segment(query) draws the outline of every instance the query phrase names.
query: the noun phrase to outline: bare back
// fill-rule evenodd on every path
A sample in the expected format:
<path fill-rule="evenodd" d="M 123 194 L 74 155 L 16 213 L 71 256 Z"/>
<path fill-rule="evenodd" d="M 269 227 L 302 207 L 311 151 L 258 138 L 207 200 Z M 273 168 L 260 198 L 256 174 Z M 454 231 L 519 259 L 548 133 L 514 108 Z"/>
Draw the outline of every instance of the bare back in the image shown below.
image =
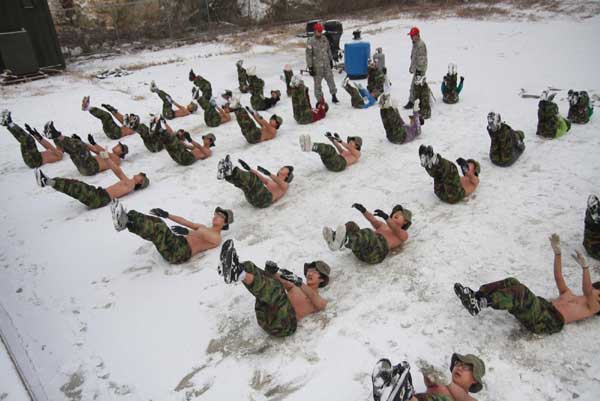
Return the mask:
<path fill-rule="evenodd" d="M 360 156 L 361 155 L 357 156 L 353 155 L 349 150 L 343 150 L 340 154 L 346 161 L 346 165 L 349 166 L 356 163 L 359 160 Z"/>
<path fill-rule="evenodd" d="M 120 198 L 134 191 L 135 185 L 136 185 L 134 179 L 128 179 L 122 180 L 104 189 L 108 192 L 111 199 L 115 199 Z"/>
<path fill-rule="evenodd" d="M 600 307 L 590 308 L 586 296 L 582 295 L 574 295 L 570 290 L 560 295 L 560 297 L 551 301 L 554 306 L 561 314 L 567 324 L 588 318 L 600 312 Z"/>
<path fill-rule="evenodd" d="M 190 247 L 192 256 L 204 251 L 215 248 L 219 246 L 221 242 L 221 236 L 220 232 L 216 232 L 204 226 L 192 231 L 187 235 L 185 237 Z"/>
<path fill-rule="evenodd" d="M 294 309 L 296 314 L 296 319 L 299 320 L 308 315 L 314 313 L 318 311 L 308 297 L 298 286 L 293 286 L 287 290 L 287 294 L 288 298 Z"/>
<path fill-rule="evenodd" d="M 260 140 L 261 142 L 273 139 L 276 135 L 277 133 L 277 129 L 267 124 L 268 125 L 261 125 L 260 132 L 261 130 L 261 138 Z"/>

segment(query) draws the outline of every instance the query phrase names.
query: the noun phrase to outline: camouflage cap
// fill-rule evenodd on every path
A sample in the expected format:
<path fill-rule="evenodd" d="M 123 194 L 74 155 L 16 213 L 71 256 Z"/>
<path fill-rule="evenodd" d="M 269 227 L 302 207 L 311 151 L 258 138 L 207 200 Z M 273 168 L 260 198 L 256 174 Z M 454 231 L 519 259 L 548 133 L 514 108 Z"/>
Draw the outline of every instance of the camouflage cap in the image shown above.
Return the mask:
<path fill-rule="evenodd" d="M 397 212 L 401 212 L 406 222 L 405 223 L 402 228 L 404 230 L 408 229 L 412 224 L 412 212 L 408 209 L 403 208 L 403 206 L 399 204 L 398 204 L 393 207 L 393 208 L 390 214 L 390 217 L 394 215 Z"/>
<path fill-rule="evenodd" d="M 349 141 L 354 141 L 359 150 L 362 148 L 362 143 L 363 145 L 362 138 L 359 136 L 348 136 L 347 139 L 347 143 L 351 142 Z"/>
<path fill-rule="evenodd" d="M 128 146 L 124 144 L 119 141 L 118 143 L 121 147 L 122 151 L 121 155 L 118 156 L 122 159 L 124 159 L 127 154 L 129 153 Z"/>
<path fill-rule="evenodd" d="M 232 210 L 228 209 L 224 209 L 220 207 L 216 207 L 215 211 L 213 212 L 215 213 L 222 214 L 225 219 L 225 224 L 223 228 L 225 230 L 229 229 L 229 224 L 233 223 L 234 221 L 234 214 Z"/>
<path fill-rule="evenodd" d="M 472 354 L 462 355 L 454 353 L 451 358 L 450 371 L 452 371 L 457 361 L 461 361 L 460 362 L 471 365 L 473 368 L 473 377 L 478 382 L 474 384 L 469 388 L 469 392 L 476 393 L 480 391 L 483 387 L 482 382 L 482 378 L 485 374 L 485 364 L 481 359 L 476 356 Z"/>
<path fill-rule="evenodd" d="M 475 168 L 475 175 L 478 176 L 481 170 L 479 162 L 473 159 L 469 159 L 468 158 L 467 163 L 471 163 L 474 164 Z"/>
<path fill-rule="evenodd" d="M 202 136 L 203 141 L 205 139 L 210 139 L 211 143 L 210 143 L 209 147 L 214 147 L 215 145 L 216 138 L 214 134 L 210 133 L 208 134 Z"/>
<path fill-rule="evenodd" d="M 304 276 L 306 277 L 308 269 L 313 268 L 317 270 L 321 275 L 323 279 L 323 283 L 320 283 L 319 288 L 322 288 L 328 285 L 329 281 L 330 271 L 331 271 L 330 266 L 326 263 L 322 261 L 315 261 L 304 264 Z"/>
<path fill-rule="evenodd" d="M 149 183 L 149 179 L 147 177 L 145 173 L 141 172 L 137 174 L 140 175 L 143 177 L 143 178 L 142 182 L 138 184 L 135 185 L 134 190 L 140 190 L 145 188 L 148 187 Z"/>
<path fill-rule="evenodd" d="M 277 129 L 282 125 L 283 121 L 282 117 L 279 116 L 275 114 L 273 114 L 270 118 L 270 120 L 275 120 L 277 123 Z"/>

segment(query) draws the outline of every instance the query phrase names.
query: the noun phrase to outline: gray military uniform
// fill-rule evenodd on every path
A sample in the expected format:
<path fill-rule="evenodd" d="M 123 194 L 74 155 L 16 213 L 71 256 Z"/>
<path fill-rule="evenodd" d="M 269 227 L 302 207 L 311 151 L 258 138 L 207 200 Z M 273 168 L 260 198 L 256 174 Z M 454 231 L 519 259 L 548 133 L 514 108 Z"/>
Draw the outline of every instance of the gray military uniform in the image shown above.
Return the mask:
<path fill-rule="evenodd" d="M 331 95 L 335 95 L 337 92 L 330 63 L 332 58 L 329 42 L 323 34 L 318 40 L 315 36 L 309 39 L 306 50 L 306 63 L 308 68 L 314 68 L 314 86 L 315 96 L 317 101 L 323 96 L 321 83 L 323 79 L 325 79 L 329 88 Z"/>
<path fill-rule="evenodd" d="M 415 42 L 413 44 L 411 54 L 411 62 L 409 72 L 413 74 L 413 78 L 411 83 L 410 92 L 410 101 L 414 103 L 415 97 L 415 93 L 414 89 L 415 83 L 415 79 L 417 71 L 424 75 L 426 74 L 428 62 L 427 53 L 427 49 L 425 44 L 420 38 Z"/>

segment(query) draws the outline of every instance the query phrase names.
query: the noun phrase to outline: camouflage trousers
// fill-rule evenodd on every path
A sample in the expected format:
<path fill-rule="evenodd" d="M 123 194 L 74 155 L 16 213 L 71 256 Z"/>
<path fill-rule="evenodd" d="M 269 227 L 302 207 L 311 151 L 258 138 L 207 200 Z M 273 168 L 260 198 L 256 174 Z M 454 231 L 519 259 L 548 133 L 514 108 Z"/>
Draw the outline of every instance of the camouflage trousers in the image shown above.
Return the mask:
<path fill-rule="evenodd" d="M 505 124 L 502 125 L 498 132 L 494 133 L 490 132 L 491 144 L 489 155 L 492 162 L 493 163 L 499 166 L 506 167 L 511 166 L 520 156 L 523 152 L 525 148 L 523 141 L 524 139 L 524 135 L 523 131 L 515 131 Z"/>
<path fill-rule="evenodd" d="M 61 192 L 79 201 L 91 209 L 103 207 L 109 204 L 111 200 L 111 197 L 105 189 L 101 187 L 95 187 L 80 181 L 72 179 L 54 178 L 54 183 L 52 187 L 57 191 Z"/>
<path fill-rule="evenodd" d="M 374 93 L 374 96 L 377 97 L 383 93 L 384 89 L 385 79 L 386 79 L 385 74 L 378 68 L 372 66 L 368 68 L 367 89 L 369 93 Z"/>
<path fill-rule="evenodd" d="M 272 204 L 272 195 L 255 174 L 249 172 L 240 170 L 238 167 L 235 167 L 231 175 L 224 179 L 243 191 L 246 199 L 252 206 L 259 208 L 266 208 Z"/>
<path fill-rule="evenodd" d="M 249 75 L 248 78 L 249 88 L 251 95 L 250 99 L 251 107 L 255 110 L 263 111 L 268 109 L 271 105 L 264 96 L 264 81 L 256 76 L 254 75 Z"/>
<path fill-rule="evenodd" d="M 209 127 L 218 127 L 221 123 L 221 117 L 215 105 L 211 104 L 210 101 L 203 98 L 197 100 L 199 104 L 202 108 L 204 112 L 204 118 L 205 124 Z"/>
<path fill-rule="evenodd" d="M 360 260 L 369 264 L 377 264 L 382 262 L 389 252 L 389 248 L 386 239 L 380 234 L 369 228 L 360 229 L 356 223 L 351 221 L 346 223 L 346 231 L 347 239 L 346 248 L 351 249 L 354 255 Z"/>
<path fill-rule="evenodd" d="M 241 93 L 247 93 L 250 89 L 248 82 L 248 77 L 245 69 L 241 66 L 236 64 L 238 77 L 239 89 Z"/>
<path fill-rule="evenodd" d="M 293 76 L 293 71 L 291 70 L 284 70 L 284 77 L 286 85 L 286 93 L 288 97 L 291 96 L 291 88 L 290 86 L 291 80 Z"/>
<path fill-rule="evenodd" d="M 447 74 L 444 78 L 442 85 L 442 99 L 444 103 L 451 104 L 456 104 L 459 100 L 459 92 L 457 86 L 457 74 Z M 446 81 L 447 85 L 444 84 Z"/>
<path fill-rule="evenodd" d="M 415 398 L 419 401 L 453 401 L 453 398 L 449 397 L 449 396 L 437 394 L 423 393 L 419 393 L 414 395 Z"/>
<path fill-rule="evenodd" d="M 150 152 L 155 153 L 160 151 L 164 149 L 164 146 L 159 135 L 155 134 L 151 132 L 147 125 L 140 123 L 136 130 L 142 139 L 145 146 Z"/>
<path fill-rule="evenodd" d="M 54 142 L 65 151 L 70 157 L 80 174 L 87 176 L 92 176 L 100 172 L 100 168 L 97 160 L 90 152 L 86 144 L 79 139 L 71 137 L 64 137 L 61 139 Z"/>
<path fill-rule="evenodd" d="M 541 100 L 538 105 L 538 122 L 536 135 L 548 138 L 558 138 L 564 135 L 570 128 L 571 123 L 559 115 L 558 106 L 553 102 L 546 100 Z"/>
<path fill-rule="evenodd" d="M 600 260 L 600 222 L 595 222 L 592 218 L 589 208 L 586 213 L 584 224 L 584 234 L 583 245 L 589 254 L 596 259 Z"/>
<path fill-rule="evenodd" d="M 414 93 L 414 100 L 419 99 L 420 101 L 419 105 L 420 109 L 420 114 L 423 119 L 429 119 L 431 116 L 431 109 L 430 98 L 431 92 L 429 86 L 425 83 L 421 85 L 412 85 L 415 87 L 410 91 Z"/>
<path fill-rule="evenodd" d="M 508 278 L 503 280 L 483 285 L 479 290 L 479 294 L 483 295 L 487 300 L 490 307 L 497 310 L 506 310 L 511 314 L 530 331 L 537 334 L 552 334 L 561 331 L 564 325 L 564 318 L 556 308 L 550 302 L 543 298 L 537 296 L 524 285 L 514 278 Z"/>
<path fill-rule="evenodd" d="M 188 166 L 196 162 L 196 159 L 191 151 L 190 152 L 187 148 L 178 137 L 174 135 L 169 135 L 165 130 L 161 134 L 161 140 L 163 141 L 164 147 L 167 151 L 171 158 L 177 163 L 184 166 Z"/>
<path fill-rule="evenodd" d="M 100 109 L 95 107 L 89 108 L 89 113 L 95 117 L 101 120 L 103 129 L 103 131 L 109 139 L 120 139 L 122 136 L 121 128 L 116 124 L 111 114 L 106 111 Z"/>
<path fill-rule="evenodd" d="M 430 167 L 426 167 L 426 170 L 430 176 L 434 179 L 434 191 L 438 198 L 445 202 L 452 204 L 459 202 L 464 198 L 466 194 L 464 189 L 462 186 L 458 170 L 455 164 L 445 159 L 438 155 L 438 163 Z"/>
<path fill-rule="evenodd" d="M 364 105 L 364 100 L 359 91 L 356 87 L 348 82 L 344 87 L 346 91 L 351 97 L 351 104 L 353 108 L 357 108 L 362 109 Z"/>
<path fill-rule="evenodd" d="M 193 83 L 200 91 L 202 93 L 201 98 L 209 102 L 212 97 L 212 87 L 210 82 L 204 78 L 200 76 L 196 76 L 196 77 L 193 82 Z"/>
<path fill-rule="evenodd" d="M 20 143 L 20 147 L 23 160 L 28 167 L 32 168 L 36 168 L 42 166 L 42 155 L 38 150 L 34 138 L 22 129 L 22 128 L 15 124 L 10 124 L 7 128 L 15 138 Z"/>
<path fill-rule="evenodd" d="M 304 125 L 305 124 L 309 124 L 313 122 L 313 115 L 307 88 L 303 85 L 299 85 L 299 86 L 291 88 L 292 104 L 293 108 L 293 112 L 294 118 L 298 124 Z"/>
<path fill-rule="evenodd" d="M 159 90 L 155 93 L 159 96 L 163 103 L 162 111 L 162 115 L 167 119 L 174 119 L 175 117 L 175 113 L 173 110 L 172 102 L 172 98 L 165 92 L 161 90 Z"/>
<path fill-rule="evenodd" d="M 593 113 L 593 108 L 587 103 L 581 104 L 579 103 L 575 105 L 570 105 L 567 117 L 572 123 L 580 124 L 584 124 L 588 123 Z"/>
<path fill-rule="evenodd" d="M 247 261 L 242 263 L 245 272 L 252 274 L 254 277 L 253 281 L 250 285 L 244 284 L 247 289 L 256 298 L 255 307 L 256 318 L 259 326 L 269 334 L 276 337 L 285 337 L 294 334 L 297 327 L 297 323 L 295 311 L 291 303 L 288 298 L 285 290 L 280 282 L 270 276 L 251 262 Z"/>
<path fill-rule="evenodd" d="M 329 144 L 319 143 L 315 143 L 313 146 L 313 151 L 317 153 L 320 157 L 323 163 L 328 170 L 335 172 L 339 172 L 345 170 L 347 163 L 345 159 L 340 155 L 338 153 L 334 146 Z"/>
<path fill-rule="evenodd" d="M 242 134 L 249 144 L 256 144 L 260 142 L 261 138 L 261 131 L 256 125 L 252 118 L 245 109 L 240 107 L 241 108 L 236 109 L 235 112 L 237 122 L 241 130 Z"/>
<path fill-rule="evenodd" d="M 157 217 L 145 215 L 136 211 L 132 210 L 127 213 L 128 218 L 127 229 L 131 232 L 153 243 L 158 251 L 165 260 L 172 264 L 177 264 L 187 262 L 191 257 L 191 249 L 185 237 L 174 234 L 163 220 Z"/>
<path fill-rule="evenodd" d="M 330 92 L 333 97 L 337 92 L 336 86 L 334 81 L 332 69 L 328 65 L 324 68 L 317 68 L 313 77 L 314 81 L 314 88 L 315 98 L 317 101 L 323 97 L 322 86 L 322 81 L 324 78 L 327 83 Z"/>
<path fill-rule="evenodd" d="M 387 139 L 392 143 L 399 144 L 407 143 L 415 139 L 421 132 L 418 112 L 415 112 L 415 116 L 413 121 L 410 126 L 406 125 L 397 108 L 390 107 L 380 109 L 380 114 L 386 134 Z"/>

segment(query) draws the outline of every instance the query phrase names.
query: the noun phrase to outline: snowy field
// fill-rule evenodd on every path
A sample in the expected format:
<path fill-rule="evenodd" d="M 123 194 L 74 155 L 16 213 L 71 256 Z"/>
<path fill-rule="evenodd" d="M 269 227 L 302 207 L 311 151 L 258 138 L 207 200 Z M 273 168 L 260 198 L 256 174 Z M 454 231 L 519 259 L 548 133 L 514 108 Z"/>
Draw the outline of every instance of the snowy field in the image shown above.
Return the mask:
<path fill-rule="evenodd" d="M 438 100 L 420 138 L 407 145 L 393 145 L 386 140 L 378 109 L 354 110 L 341 86 L 343 75 L 336 75 L 341 104 L 332 106 L 326 119 L 305 127 L 294 123 L 290 99 L 286 97 L 273 110 L 285 119 L 276 139 L 256 146 L 246 144 L 235 121 L 209 131 L 200 115 L 174 120 L 173 127 L 189 129 L 196 138 L 210 131 L 218 137 L 213 157 L 188 167 L 177 166 L 165 152 L 150 154 L 136 135 L 125 139 L 131 153 L 121 166 L 128 175 L 144 170 L 152 181 L 149 188 L 123 198 L 125 207 L 145 212 L 157 206 L 200 223 L 208 223 L 217 204 L 235 210 L 235 222 L 223 238 L 234 238 L 240 257 L 262 265 L 268 258 L 301 274 L 303 262 L 321 259 L 333 266 L 331 284 L 321 292 L 328 301 L 327 309 L 300 322 L 296 335 L 283 340 L 268 337 L 254 321 L 254 299 L 242 285 L 226 285 L 217 273 L 218 248 L 177 267 L 166 264 L 151 244 L 130 233 L 114 231 L 108 207 L 91 211 L 75 200 L 35 184 L 33 171 L 24 165 L 15 139 L 0 127 L 0 222 L 0 303 L 9 312 L 51 401 L 121 400 L 142 401 L 217 400 L 362 401 L 371 399 L 371 368 L 380 357 L 411 361 L 416 390 L 425 390 L 415 362 L 420 358 L 446 370 L 453 352 L 478 354 L 486 363 L 485 389 L 475 396 L 480 400 L 598 400 L 600 392 L 600 317 L 568 326 L 560 333 L 546 337 L 529 335 L 509 314 L 486 310 L 473 319 L 456 299 L 452 286 L 457 280 L 472 287 L 514 275 L 543 298 L 557 296 L 552 273 L 553 255 L 547 237 L 554 231 L 562 236 L 564 273 L 570 287 L 581 293 L 581 271 L 568 254 L 581 246 L 586 199 L 590 193 L 600 194 L 600 119 L 598 108 L 589 125 L 575 126 L 560 140 L 536 138 L 537 100 L 518 97 L 521 87 L 535 94 L 550 86 L 562 89 L 556 97 L 562 114 L 567 114 L 566 91 L 571 88 L 600 95 L 600 16 L 583 19 L 555 14 L 536 21 L 504 18 L 490 21 L 454 19 L 387 21 L 378 25 L 345 22 L 343 43 L 357 25 L 372 31 L 364 39 L 384 48 L 394 98 L 403 106 L 409 93 L 410 26 L 418 25 L 429 50 L 429 84 Z M 147 115 L 160 110 L 160 100 L 148 91 L 150 79 L 180 102 L 189 102 L 192 84 L 186 79 L 190 68 L 212 81 L 214 91 L 237 87 L 235 61 L 242 58 L 266 80 L 266 88 L 286 89 L 278 77 L 287 62 L 297 71 L 305 66 L 304 50 L 292 36 L 288 47 L 254 46 L 240 55 L 224 44 L 197 45 L 70 65 L 66 74 L 41 81 L 1 89 L 0 107 L 12 110 L 14 122 L 40 128 L 50 119 L 63 133 L 94 134 L 100 144 L 115 144 L 103 135 L 99 121 L 79 109 L 82 95 L 91 95 L 92 105 L 108 102 L 121 111 Z M 412 210 L 414 219 L 405 248 L 374 267 L 361 264 L 350 252 L 331 253 L 320 235 L 322 227 L 354 220 L 364 227 L 369 225 L 350 205 L 355 202 L 389 211 L 397 202 Z M 286 197 L 268 209 L 256 210 L 246 203 L 240 190 L 216 179 L 216 162 L 227 154 L 273 171 L 285 164 L 295 165 L 297 175 Z M 432 180 L 419 163 L 418 146 L 426 143 L 448 159 L 474 158 L 482 162 L 481 185 L 470 199 L 457 205 L 444 204 L 434 196 Z M 297 138 L 304 133 L 319 141 L 325 131 L 363 136 L 363 157 L 358 164 L 341 173 L 327 172 L 316 155 L 301 153 Z M 511 127 L 525 131 L 526 151 L 513 167 L 501 168 L 490 164 L 486 114 L 496 110 Z M 458 105 L 443 105 L 439 87 L 449 62 L 455 62 L 466 83 Z M 108 185 L 116 180 L 110 172 L 82 178 L 67 157 L 61 162 L 43 168 L 48 175 L 77 178 L 94 185 Z M 136 70 L 132 75 L 100 81 L 86 77 L 103 68 L 171 60 L 175 62 Z M 6 388 L 0 388 L 0 399 L 9 401 L 21 399 L 9 380 Z M 600 262 L 590 260 L 593 281 L 600 280 Z M 242 104 L 249 104 L 249 95 L 242 95 Z"/>

